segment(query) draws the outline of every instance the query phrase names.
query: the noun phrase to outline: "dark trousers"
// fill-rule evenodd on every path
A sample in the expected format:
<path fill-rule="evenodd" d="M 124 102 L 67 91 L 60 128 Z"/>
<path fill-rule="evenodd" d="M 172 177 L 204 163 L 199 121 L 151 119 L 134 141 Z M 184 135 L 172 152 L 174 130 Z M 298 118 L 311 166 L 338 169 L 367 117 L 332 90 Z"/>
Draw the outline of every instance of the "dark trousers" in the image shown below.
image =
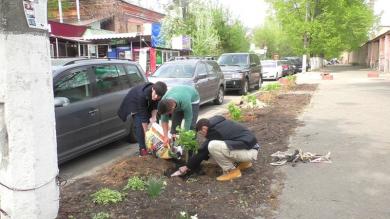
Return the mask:
<path fill-rule="evenodd" d="M 135 136 L 137 141 L 139 145 L 139 149 L 146 149 L 145 139 L 145 135 L 142 123 L 149 123 L 149 116 L 148 116 L 144 114 L 135 114 L 134 116 L 133 114 L 135 132 Z"/>
<path fill-rule="evenodd" d="M 171 132 L 172 134 L 176 134 L 177 133 L 176 128 L 178 125 L 180 128 L 183 118 L 184 120 L 184 112 L 182 111 L 177 111 L 172 114 L 172 121 Z M 197 118 L 198 120 L 199 107 L 199 103 L 195 104 L 192 104 L 192 111 L 193 117 L 191 123 L 190 129 L 193 130 L 195 130 L 196 124 Z"/>

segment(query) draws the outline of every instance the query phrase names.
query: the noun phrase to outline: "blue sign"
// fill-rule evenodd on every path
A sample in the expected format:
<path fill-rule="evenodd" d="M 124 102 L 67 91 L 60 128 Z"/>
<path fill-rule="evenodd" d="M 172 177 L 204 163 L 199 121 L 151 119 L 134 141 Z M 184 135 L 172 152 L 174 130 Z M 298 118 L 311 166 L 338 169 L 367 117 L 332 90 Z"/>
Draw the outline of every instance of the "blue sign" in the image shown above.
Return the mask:
<path fill-rule="evenodd" d="M 162 34 L 162 28 L 161 23 L 159 23 L 155 22 L 157 23 L 152 23 L 151 40 L 151 46 L 154 47 L 163 47 L 165 46 L 165 42 L 163 37 Z"/>

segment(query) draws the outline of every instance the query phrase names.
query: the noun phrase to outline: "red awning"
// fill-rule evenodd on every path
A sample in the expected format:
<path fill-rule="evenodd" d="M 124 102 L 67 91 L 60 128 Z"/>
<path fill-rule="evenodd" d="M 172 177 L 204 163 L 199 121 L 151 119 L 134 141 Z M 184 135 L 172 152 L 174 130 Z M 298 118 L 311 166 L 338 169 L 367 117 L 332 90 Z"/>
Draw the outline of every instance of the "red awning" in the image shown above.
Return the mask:
<path fill-rule="evenodd" d="M 51 35 L 53 36 L 72 37 L 82 37 L 87 28 L 86 26 L 78 26 L 69 24 L 61 23 L 53 21 L 48 21 L 51 27 Z"/>

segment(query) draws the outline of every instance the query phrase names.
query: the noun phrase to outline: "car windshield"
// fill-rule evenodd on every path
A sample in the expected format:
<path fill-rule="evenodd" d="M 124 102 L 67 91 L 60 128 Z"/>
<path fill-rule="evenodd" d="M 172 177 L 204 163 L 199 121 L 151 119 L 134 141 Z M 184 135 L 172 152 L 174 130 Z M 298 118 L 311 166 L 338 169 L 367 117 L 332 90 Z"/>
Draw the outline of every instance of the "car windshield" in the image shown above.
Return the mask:
<path fill-rule="evenodd" d="M 276 62 L 272 61 L 267 61 L 269 62 L 261 62 L 262 67 L 267 67 L 271 68 L 272 67 L 276 67 Z"/>
<path fill-rule="evenodd" d="M 169 63 L 162 65 L 152 76 L 152 77 L 165 78 L 192 78 L 194 74 L 195 68 L 196 67 L 192 64 L 184 63 Z"/>
<path fill-rule="evenodd" d="M 218 60 L 218 64 L 222 66 L 224 65 L 231 66 L 248 66 L 249 60 L 248 62 L 248 58 L 249 56 L 245 54 L 230 54 L 228 55 L 222 55 Z"/>

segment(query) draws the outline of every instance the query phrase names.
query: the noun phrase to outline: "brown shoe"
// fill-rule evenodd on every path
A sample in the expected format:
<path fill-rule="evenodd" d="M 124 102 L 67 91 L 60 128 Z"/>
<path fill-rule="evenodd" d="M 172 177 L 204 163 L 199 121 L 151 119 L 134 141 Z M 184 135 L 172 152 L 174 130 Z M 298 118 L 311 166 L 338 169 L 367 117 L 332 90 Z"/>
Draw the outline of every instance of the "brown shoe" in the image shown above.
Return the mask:
<path fill-rule="evenodd" d="M 241 173 L 240 169 L 236 168 L 234 169 L 233 169 L 222 175 L 216 178 L 218 182 L 219 181 L 227 181 L 235 179 L 241 177 Z"/>
<path fill-rule="evenodd" d="M 252 162 L 242 162 L 238 164 L 237 168 L 241 170 L 244 170 L 249 168 L 252 167 L 253 163 L 252 165 Z"/>

